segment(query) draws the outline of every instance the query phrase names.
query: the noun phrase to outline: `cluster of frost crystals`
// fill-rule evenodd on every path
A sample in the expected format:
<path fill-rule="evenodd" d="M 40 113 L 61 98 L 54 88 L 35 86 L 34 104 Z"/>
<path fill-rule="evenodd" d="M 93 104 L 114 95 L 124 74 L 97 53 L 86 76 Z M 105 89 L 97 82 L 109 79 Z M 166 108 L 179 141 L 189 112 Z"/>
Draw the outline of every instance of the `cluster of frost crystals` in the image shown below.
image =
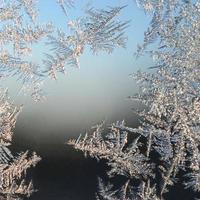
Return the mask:
<path fill-rule="evenodd" d="M 186 188 L 191 187 L 196 191 L 200 191 L 200 156 L 199 152 L 200 138 L 200 83 L 199 79 L 200 71 L 200 48 L 199 44 L 200 38 L 199 32 L 200 28 L 200 7 L 198 1 L 163 1 L 159 6 L 163 8 L 159 11 L 160 23 L 156 22 L 157 18 L 151 21 L 159 24 L 151 30 L 153 34 L 156 28 L 160 31 L 156 37 L 160 43 L 158 49 L 150 52 L 155 60 L 155 66 L 156 72 L 152 74 L 139 72 L 135 76 L 140 83 L 143 91 L 139 96 L 148 107 L 148 112 L 141 112 L 139 116 L 142 116 L 144 122 L 141 127 L 143 134 L 147 139 L 148 143 L 148 154 L 155 150 L 160 156 L 162 162 L 159 166 L 163 180 L 160 188 L 161 196 L 166 190 L 167 185 L 173 185 L 175 178 L 178 178 L 178 174 L 180 170 L 185 170 L 185 182 L 184 184 Z M 151 35 L 146 34 L 145 37 L 146 46 L 151 42 Z M 157 11 L 157 9 L 153 12 L 154 16 Z"/>
<path fill-rule="evenodd" d="M 41 67 L 35 62 L 31 60 L 32 50 L 33 45 L 39 42 L 49 34 L 52 32 L 52 24 L 41 24 L 37 22 L 37 18 L 38 12 L 36 8 L 37 1 L 33 0 L 10 0 L 8 1 L 1 1 L 0 4 L 0 72 L 1 78 L 7 78 L 15 76 L 22 81 L 23 87 L 32 84 L 36 84 L 41 81 L 43 77 L 41 71 Z"/>
<path fill-rule="evenodd" d="M 10 199 L 15 200 L 19 200 L 26 196 L 30 196 L 30 194 L 34 191 L 33 187 L 32 182 L 28 183 L 25 180 L 25 175 L 28 168 L 32 166 L 35 166 L 40 159 L 35 153 L 31 154 L 27 152 L 21 153 L 17 155 L 13 155 L 9 149 L 8 146 L 11 144 L 13 132 L 15 125 L 17 117 L 20 111 L 20 109 L 16 107 L 12 104 L 7 96 L 7 91 L 2 89 L 0 91 L 0 199 L 4 200 Z"/>
<path fill-rule="evenodd" d="M 145 33 L 143 45 L 139 46 L 138 53 L 144 52 L 143 50 L 147 49 L 151 43 L 156 41 L 158 47 L 148 51 L 154 60 L 155 66 L 153 66 L 154 72 L 136 72 L 134 76 L 141 88 L 140 93 L 131 97 L 135 100 L 138 100 L 144 104 L 146 108 L 144 111 L 139 110 L 137 113 L 141 121 L 141 125 L 137 128 L 133 128 L 125 126 L 124 122 L 115 124 L 110 133 L 106 134 L 102 137 L 98 128 L 91 136 L 86 135 L 83 139 L 69 141 L 75 148 L 88 153 L 93 157 L 100 159 L 106 159 L 111 169 L 109 173 L 110 176 L 124 176 L 127 180 L 121 188 L 117 190 L 109 184 L 104 184 L 100 181 L 100 191 L 96 199 L 121 200 L 129 199 L 152 200 L 156 199 L 160 200 L 165 198 L 165 193 L 169 192 L 170 186 L 173 186 L 183 173 L 183 189 L 191 188 L 194 192 L 194 196 L 200 192 L 200 94 L 200 36 L 199 32 L 200 28 L 200 3 L 197 1 L 155 0 L 137 0 L 139 6 L 143 8 L 148 14 L 152 15 L 152 20 L 149 28 Z M 131 138 L 136 138 L 132 142 Z"/>
<path fill-rule="evenodd" d="M 121 176 L 126 177 L 126 181 L 121 185 L 120 189 L 113 190 L 113 185 L 109 182 L 106 186 L 101 178 L 99 180 L 99 191 L 96 195 L 97 199 L 115 200 L 120 199 L 124 200 L 141 199 L 157 199 L 155 192 L 155 186 L 151 186 L 149 181 L 148 186 L 143 181 L 139 184 L 134 184 L 134 181 L 141 180 L 152 179 L 156 177 L 153 173 L 154 165 L 148 157 L 142 147 L 142 143 L 140 142 L 141 136 L 140 134 L 135 135 L 133 138 L 128 140 L 128 134 L 132 133 L 137 132 L 137 129 L 130 128 L 126 126 L 124 121 L 114 123 L 109 129 L 109 133 L 105 135 L 104 132 L 103 124 L 97 125 L 94 130 L 92 134 L 87 134 L 83 137 L 80 136 L 77 140 L 71 140 L 67 143 L 74 146 L 74 148 L 85 152 L 85 155 L 89 155 L 99 160 L 105 159 L 110 167 L 110 169 L 108 172 L 108 176 L 112 178 L 112 177 Z"/>
<path fill-rule="evenodd" d="M 89 9 L 87 12 L 87 16 L 74 20 L 69 21 L 68 25 L 73 35 L 66 35 L 63 31 L 58 31 L 57 37 L 53 36 L 49 36 L 49 43 L 52 47 L 53 55 L 47 55 L 47 58 L 44 62 L 48 69 L 49 74 L 51 78 L 56 78 L 56 73 L 60 72 L 64 73 L 66 64 L 74 66 L 79 67 L 79 59 L 82 54 L 87 46 L 89 47 L 94 54 L 96 54 L 100 51 L 105 51 L 111 53 L 115 47 L 125 47 L 126 38 L 124 36 L 124 30 L 127 26 L 128 22 L 124 22 L 116 21 L 115 19 L 120 12 L 124 7 L 115 7 L 108 10 L 99 10 Z"/>

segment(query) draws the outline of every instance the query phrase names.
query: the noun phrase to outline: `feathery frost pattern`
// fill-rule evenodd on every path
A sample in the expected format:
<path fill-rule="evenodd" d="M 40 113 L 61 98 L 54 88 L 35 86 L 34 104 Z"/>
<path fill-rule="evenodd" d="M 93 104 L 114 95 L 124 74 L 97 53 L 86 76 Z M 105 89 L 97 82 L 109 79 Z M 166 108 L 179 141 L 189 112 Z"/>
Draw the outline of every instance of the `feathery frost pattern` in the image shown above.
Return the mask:
<path fill-rule="evenodd" d="M 124 7 L 115 7 L 108 10 L 100 10 L 88 9 L 86 17 L 79 18 L 78 20 L 72 20 L 67 23 L 73 35 L 67 35 L 63 32 L 59 31 L 58 30 L 57 37 L 50 35 L 48 44 L 52 46 L 53 55 L 47 55 L 47 59 L 44 62 L 48 69 L 49 74 L 52 78 L 56 78 L 56 73 L 59 72 L 65 73 L 65 64 L 74 66 L 79 67 L 79 58 L 83 53 L 85 48 L 88 46 L 95 55 L 101 51 L 105 51 L 109 53 L 113 51 L 115 47 L 124 47 L 125 45 L 126 39 L 124 35 L 124 31 L 128 24 L 128 22 L 118 22 L 114 20 L 116 17 Z"/>
<path fill-rule="evenodd" d="M 131 97 L 134 101 L 139 101 L 145 105 L 147 109 L 143 111 L 136 111 L 141 120 L 141 125 L 137 128 L 126 127 L 124 122 L 113 124 L 109 133 L 102 136 L 102 125 L 98 126 L 92 135 L 86 135 L 85 137 L 69 141 L 75 148 L 81 150 L 98 159 L 106 159 L 111 169 L 107 174 L 111 177 L 120 175 L 126 177 L 127 181 L 120 189 L 116 191 L 112 184 L 106 184 L 100 181 L 99 187 L 100 191 L 97 195 L 97 199 L 116 200 L 134 199 L 145 200 L 160 200 L 165 198 L 164 194 L 168 192 L 169 186 L 173 186 L 179 179 L 181 173 L 183 176 L 185 189 L 190 188 L 194 190 L 194 195 L 200 193 L 200 154 L 199 150 L 200 142 L 200 83 L 199 79 L 200 73 L 200 36 L 199 32 L 200 28 L 200 2 L 196 1 L 158 0 L 159 1 L 147 0 L 138 0 L 137 3 L 147 14 L 152 15 L 152 20 L 150 26 L 144 36 L 144 43 L 138 47 L 138 56 L 146 50 L 153 58 L 156 66 L 150 67 L 155 70 L 154 73 L 140 71 L 132 75 L 137 80 L 142 92 Z M 148 50 L 150 43 L 156 43 L 159 48 L 152 50 Z M 132 142 L 128 136 L 135 138 Z"/>
<path fill-rule="evenodd" d="M 29 196 L 34 190 L 31 182 L 27 184 L 24 178 L 25 178 L 26 172 L 29 167 L 34 166 L 41 159 L 34 152 L 31 156 L 28 152 L 21 153 L 17 155 L 12 154 L 8 147 L 11 143 L 12 139 L 13 129 L 14 129 L 17 117 L 20 111 L 20 109 L 16 107 L 12 104 L 7 96 L 7 91 L 2 89 L 0 91 L 0 150 L 0 199 L 11 199 L 15 200 L 22 199 L 19 197 Z"/>
<path fill-rule="evenodd" d="M 33 99 L 35 93 L 34 88 L 36 87 L 31 87 L 31 85 L 37 85 L 43 81 L 43 76 L 44 76 L 41 72 L 41 67 L 35 62 L 31 61 L 30 57 L 32 52 L 32 46 L 40 41 L 53 31 L 51 24 L 38 24 L 37 19 L 38 14 L 36 2 L 35 0 L 11 0 L 9 1 L 1 1 L 0 6 L 0 70 L 0 78 L 9 78 L 14 76 L 21 80 L 24 88 L 26 88 L 33 93 Z M 38 100 L 37 98 L 34 100 Z"/>

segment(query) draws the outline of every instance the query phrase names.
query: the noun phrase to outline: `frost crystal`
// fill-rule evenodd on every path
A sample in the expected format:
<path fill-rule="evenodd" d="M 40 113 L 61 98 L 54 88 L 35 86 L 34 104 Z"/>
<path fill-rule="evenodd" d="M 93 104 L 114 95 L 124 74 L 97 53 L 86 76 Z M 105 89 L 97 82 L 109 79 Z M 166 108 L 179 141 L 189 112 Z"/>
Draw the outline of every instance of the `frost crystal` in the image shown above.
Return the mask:
<path fill-rule="evenodd" d="M 12 0 L 10 1 L 3 1 L 0 5 L 0 54 L 0 68 L 1 78 L 8 78 L 14 76 L 21 80 L 24 88 L 28 85 L 33 84 L 31 85 L 37 84 L 42 81 L 43 77 L 41 68 L 38 63 L 32 61 L 30 57 L 32 52 L 33 45 L 39 42 L 52 32 L 52 24 L 46 24 L 42 25 L 37 22 L 37 17 L 36 0 Z M 30 20 L 27 20 L 27 15 Z"/>
<path fill-rule="evenodd" d="M 18 113 L 20 112 L 20 109 L 16 107 L 12 104 L 7 96 L 7 91 L 1 89 L 0 92 L 0 199 L 4 200 L 8 199 L 19 200 L 19 195 L 23 197 L 25 196 L 29 196 L 34 190 L 31 182 L 27 184 L 24 177 L 28 168 L 35 165 L 41 159 L 34 153 L 31 155 L 27 152 L 16 155 L 12 154 L 8 147 L 12 141 L 13 129 L 14 129 Z"/>

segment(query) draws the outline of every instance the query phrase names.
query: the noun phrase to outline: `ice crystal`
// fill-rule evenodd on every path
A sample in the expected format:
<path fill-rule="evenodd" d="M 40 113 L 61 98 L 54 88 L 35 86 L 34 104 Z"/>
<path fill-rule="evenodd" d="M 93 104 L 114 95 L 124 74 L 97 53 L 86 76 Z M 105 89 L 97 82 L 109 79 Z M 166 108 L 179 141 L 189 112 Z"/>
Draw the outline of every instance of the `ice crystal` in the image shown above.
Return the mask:
<path fill-rule="evenodd" d="M 2 89 L 0 91 L 0 199 L 20 199 L 18 195 L 22 196 L 29 196 L 34 191 L 31 182 L 27 184 L 25 180 L 25 175 L 28 168 L 35 165 L 40 159 L 34 152 L 31 156 L 28 152 L 21 153 L 17 155 L 12 154 L 8 146 L 11 144 L 13 132 L 15 125 L 17 117 L 20 111 L 20 109 L 14 106 L 10 101 L 7 95 L 7 91 Z"/>

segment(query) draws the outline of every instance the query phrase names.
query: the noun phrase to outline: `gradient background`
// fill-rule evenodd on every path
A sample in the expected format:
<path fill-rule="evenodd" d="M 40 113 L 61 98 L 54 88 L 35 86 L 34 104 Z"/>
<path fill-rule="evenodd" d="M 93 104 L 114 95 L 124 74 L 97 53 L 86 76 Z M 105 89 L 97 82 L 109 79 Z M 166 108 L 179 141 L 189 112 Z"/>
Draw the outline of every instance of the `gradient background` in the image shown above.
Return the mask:
<path fill-rule="evenodd" d="M 136 84 L 129 75 L 139 69 L 146 70 L 146 68 L 152 65 L 151 59 L 146 56 L 136 60 L 134 54 L 138 43 L 142 43 L 143 38 L 143 34 L 146 29 L 149 22 L 149 16 L 146 16 L 136 5 L 133 0 L 107 0 L 85 1 L 77 0 L 75 9 L 69 10 L 69 18 L 65 17 L 55 2 L 55 0 L 40 0 L 39 5 L 40 12 L 39 21 L 44 22 L 51 21 L 63 30 L 67 32 L 67 21 L 83 15 L 86 3 L 93 4 L 94 8 L 106 8 L 107 6 L 122 5 L 129 5 L 122 12 L 118 19 L 123 20 L 131 20 L 130 25 L 127 29 L 128 40 L 126 49 L 116 49 L 113 54 L 109 55 L 102 53 L 98 56 L 95 56 L 87 49 L 81 59 L 81 68 L 77 69 L 68 67 L 66 76 L 60 75 L 57 81 L 49 80 L 45 82 L 44 88 L 47 94 L 47 100 L 42 103 L 34 103 L 29 96 L 24 96 L 18 93 L 20 86 L 15 80 L 10 80 L 6 83 L 9 87 L 10 94 L 19 105 L 24 104 L 23 110 L 19 116 L 14 134 L 14 143 L 12 147 L 13 151 L 20 151 L 29 149 L 37 152 L 42 158 L 42 160 L 35 169 L 30 171 L 30 176 L 33 180 L 35 187 L 40 190 L 29 199 L 34 200 L 91 200 L 95 199 L 94 193 L 97 189 L 97 175 L 104 174 L 105 166 L 103 163 L 97 164 L 95 160 L 89 158 L 85 159 L 82 153 L 75 151 L 64 143 L 69 139 L 78 137 L 78 135 L 90 129 L 90 127 L 104 120 L 109 124 L 116 121 L 125 119 L 128 125 L 133 127 L 138 125 L 137 119 L 131 110 L 139 106 L 126 98 L 138 91 Z M 43 53 L 47 51 L 45 45 L 37 44 L 34 48 L 32 59 L 38 62 L 42 59 Z"/>

